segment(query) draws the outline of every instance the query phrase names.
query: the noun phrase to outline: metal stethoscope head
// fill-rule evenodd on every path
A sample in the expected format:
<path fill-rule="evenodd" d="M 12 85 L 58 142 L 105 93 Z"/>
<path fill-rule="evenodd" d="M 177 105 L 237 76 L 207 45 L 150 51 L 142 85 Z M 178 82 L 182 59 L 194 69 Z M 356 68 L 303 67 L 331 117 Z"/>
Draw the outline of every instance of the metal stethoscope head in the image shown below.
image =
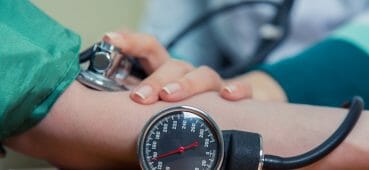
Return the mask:
<path fill-rule="evenodd" d="M 128 57 L 121 53 L 120 49 L 108 43 L 104 42 L 98 42 L 80 54 L 81 71 L 77 79 L 82 83 L 87 86 L 94 89 L 98 90 L 107 91 L 115 91 L 128 90 L 128 88 L 124 82 L 129 75 L 132 67 L 132 58 Z"/>

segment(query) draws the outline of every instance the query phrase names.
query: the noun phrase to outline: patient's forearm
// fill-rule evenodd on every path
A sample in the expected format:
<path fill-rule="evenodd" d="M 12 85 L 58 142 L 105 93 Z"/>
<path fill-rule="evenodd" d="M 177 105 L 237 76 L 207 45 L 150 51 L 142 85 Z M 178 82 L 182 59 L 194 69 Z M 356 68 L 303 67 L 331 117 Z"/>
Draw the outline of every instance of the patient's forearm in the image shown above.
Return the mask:
<path fill-rule="evenodd" d="M 78 163 L 82 167 L 83 163 L 93 160 L 96 167 L 111 164 L 119 165 L 136 163 L 136 140 L 145 122 L 155 113 L 168 106 L 185 104 L 197 107 L 207 112 L 212 116 L 222 129 L 234 129 L 257 132 L 263 135 L 265 153 L 289 156 L 304 152 L 319 144 L 324 140 L 334 131 L 346 114 L 347 110 L 297 105 L 291 105 L 280 103 L 271 103 L 251 101 L 229 102 L 223 100 L 214 93 L 202 94 L 179 103 L 160 103 L 145 106 L 136 104 L 130 100 L 127 92 L 112 93 L 91 91 L 75 82 L 63 95 L 54 107 L 50 115 L 35 128 L 22 135 L 13 138 L 8 141 L 8 145 L 20 151 L 51 160 L 58 164 L 67 162 L 71 165 Z M 355 128 L 344 143 L 327 158 L 315 165 L 325 169 L 329 166 L 342 166 L 358 168 L 369 168 L 368 160 L 369 145 L 367 145 L 369 129 L 369 113 L 365 112 Z M 83 160 L 84 155 L 90 159 Z"/>

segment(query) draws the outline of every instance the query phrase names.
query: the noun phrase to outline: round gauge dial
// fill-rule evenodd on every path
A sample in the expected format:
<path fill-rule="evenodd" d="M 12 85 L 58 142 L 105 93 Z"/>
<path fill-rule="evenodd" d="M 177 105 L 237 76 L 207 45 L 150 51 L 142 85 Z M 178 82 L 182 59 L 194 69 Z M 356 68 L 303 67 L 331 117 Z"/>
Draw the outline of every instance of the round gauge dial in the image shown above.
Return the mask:
<path fill-rule="evenodd" d="M 144 169 L 169 170 L 197 170 L 220 169 L 224 153 L 223 138 L 221 132 L 213 120 L 204 112 L 195 108 L 187 106 L 180 106 L 167 109 L 154 116 L 145 126 L 139 139 L 138 147 L 138 151 L 141 167 Z"/>

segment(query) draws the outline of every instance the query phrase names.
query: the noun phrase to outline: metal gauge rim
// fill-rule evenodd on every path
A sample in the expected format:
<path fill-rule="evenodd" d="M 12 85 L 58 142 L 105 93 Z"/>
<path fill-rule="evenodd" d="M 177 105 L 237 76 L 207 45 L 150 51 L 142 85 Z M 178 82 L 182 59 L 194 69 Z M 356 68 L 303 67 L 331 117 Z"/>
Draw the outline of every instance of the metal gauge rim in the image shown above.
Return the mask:
<path fill-rule="evenodd" d="M 146 160 L 144 157 L 144 146 L 146 137 L 148 133 L 152 126 L 156 124 L 160 119 L 175 112 L 189 112 L 198 116 L 204 120 L 214 132 L 217 137 L 216 136 L 217 141 L 219 144 L 218 159 L 215 165 L 216 170 L 220 170 L 221 167 L 223 162 L 224 156 L 224 142 L 222 133 L 220 129 L 214 120 L 205 112 L 201 110 L 191 106 L 173 106 L 175 107 L 170 107 L 161 111 L 148 120 L 141 132 L 138 139 L 139 139 L 137 143 L 137 153 L 139 161 L 141 168 L 145 170 L 149 169 L 148 165 L 146 164 Z"/>

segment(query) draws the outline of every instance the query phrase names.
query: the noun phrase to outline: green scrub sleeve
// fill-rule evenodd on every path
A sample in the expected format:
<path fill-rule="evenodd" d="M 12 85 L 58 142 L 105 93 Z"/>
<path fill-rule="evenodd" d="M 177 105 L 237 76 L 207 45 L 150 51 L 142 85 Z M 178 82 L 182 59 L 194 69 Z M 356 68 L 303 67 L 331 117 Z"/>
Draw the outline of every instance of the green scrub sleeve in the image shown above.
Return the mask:
<path fill-rule="evenodd" d="M 264 65 L 260 69 L 273 77 L 280 85 L 284 90 L 287 95 L 289 102 L 295 103 L 330 106 L 339 107 L 346 101 L 350 100 L 353 95 L 361 95 L 368 104 L 369 102 L 369 26 L 357 24 L 352 24 L 342 28 L 323 41 L 309 48 L 296 56 L 281 61 L 277 63 Z M 366 105 L 366 109 L 369 109 L 369 105 Z"/>
<path fill-rule="evenodd" d="M 0 52 L 0 141 L 15 134 L 20 133 L 34 126 L 45 117 L 56 100 L 73 81 L 79 72 L 79 65 L 77 56 L 80 46 L 80 37 L 57 23 L 36 7 L 27 0 L 0 0 L 0 35 L 1 39 Z"/>

